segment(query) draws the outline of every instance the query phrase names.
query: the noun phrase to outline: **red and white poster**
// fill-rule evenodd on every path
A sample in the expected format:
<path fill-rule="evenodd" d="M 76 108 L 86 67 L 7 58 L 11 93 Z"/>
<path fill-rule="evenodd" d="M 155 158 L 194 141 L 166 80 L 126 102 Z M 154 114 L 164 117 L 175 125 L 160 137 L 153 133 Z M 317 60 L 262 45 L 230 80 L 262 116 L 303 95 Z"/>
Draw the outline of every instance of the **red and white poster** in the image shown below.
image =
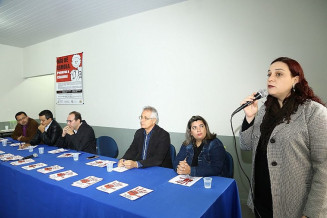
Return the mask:
<path fill-rule="evenodd" d="M 56 64 L 56 100 L 57 104 L 84 104 L 83 95 L 83 85 L 82 80 L 83 72 L 82 74 L 83 68 L 83 51 L 82 53 L 78 53 L 61 57 L 57 57 Z"/>

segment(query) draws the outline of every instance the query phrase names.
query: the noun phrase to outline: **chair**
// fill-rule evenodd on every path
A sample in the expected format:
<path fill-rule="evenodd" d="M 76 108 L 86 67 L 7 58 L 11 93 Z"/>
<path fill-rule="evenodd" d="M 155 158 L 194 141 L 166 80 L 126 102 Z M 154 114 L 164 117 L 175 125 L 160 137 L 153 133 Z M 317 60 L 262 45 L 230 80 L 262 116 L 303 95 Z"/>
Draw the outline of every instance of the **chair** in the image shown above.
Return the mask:
<path fill-rule="evenodd" d="M 228 165 L 228 169 L 229 175 L 228 173 L 228 178 L 233 178 L 234 170 L 234 166 L 233 159 L 232 155 L 228 152 L 226 150 L 227 158 Z"/>
<path fill-rule="evenodd" d="M 170 153 L 172 161 L 172 165 L 176 157 L 176 149 L 175 148 L 171 143 L 170 148 Z"/>
<path fill-rule="evenodd" d="M 104 156 L 113 157 L 111 158 L 116 158 L 118 155 L 118 148 L 117 144 L 114 139 L 108 136 L 100 136 L 100 137 L 96 139 L 97 153 L 98 154 Z"/>

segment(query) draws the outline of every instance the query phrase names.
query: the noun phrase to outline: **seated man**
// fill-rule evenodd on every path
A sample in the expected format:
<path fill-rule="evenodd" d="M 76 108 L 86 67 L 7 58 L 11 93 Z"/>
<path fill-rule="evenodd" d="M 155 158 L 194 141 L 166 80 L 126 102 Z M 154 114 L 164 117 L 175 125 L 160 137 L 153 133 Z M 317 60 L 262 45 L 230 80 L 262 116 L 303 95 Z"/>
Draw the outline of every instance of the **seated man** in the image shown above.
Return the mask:
<path fill-rule="evenodd" d="M 59 147 L 68 148 L 95 154 L 96 152 L 96 141 L 94 131 L 91 126 L 88 125 L 85 120 L 82 120 L 81 115 L 79 112 L 74 111 L 68 114 L 70 115 L 67 118 L 67 126 L 63 128 L 63 131 L 56 144 Z"/>
<path fill-rule="evenodd" d="M 44 110 L 39 113 L 39 118 L 41 123 L 38 128 L 38 130 L 36 134 L 32 140 L 30 142 L 31 145 L 36 145 L 40 143 L 52 146 L 54 146 L 56 142 L 61 135 L 62 133 L 62 129 L 60 125 L 53 119 L 53 115 L 51 111 L 49 110 Z"/>
<path fill-rule="evenodd" d="M 33 119 L 28 117 L 25 112 L 21 111 L 16 114 L 15 117 L 18 123 L 17 124 L 14 131 L 11 136 L 13 139 L 24 142 L 30 142 L 30 141 L 36 133 L 38 129 L 38 125 L 40 125 Z"/>
<path fill-rule="evenodd" d="M 119 160 L 118 164 L 119 168 L 123 166 L 129 169 L 134 168 L 157 166 L 172 168 L 172 162 L 170 154 L 170 137 L 168 132 L 161 128 L 157 124 L 159 120 L 157 110 L 154 108 L 149 106 L 144 108 L 142 114 L 139 118 L 140 118 L 141 129 L 138 129 L 135 134 L 133 141 L 129 148 L 126 152 L 124 156 Z"/>

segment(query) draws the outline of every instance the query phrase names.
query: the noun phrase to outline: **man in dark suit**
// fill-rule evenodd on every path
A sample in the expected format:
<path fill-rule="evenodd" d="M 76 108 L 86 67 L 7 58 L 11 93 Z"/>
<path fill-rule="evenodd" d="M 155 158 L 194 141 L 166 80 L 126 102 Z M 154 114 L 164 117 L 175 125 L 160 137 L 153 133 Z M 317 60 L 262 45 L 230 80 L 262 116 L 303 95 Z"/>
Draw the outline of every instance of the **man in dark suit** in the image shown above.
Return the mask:
<path fill-rule="evenodd" d="M 37 132 L 33 138 L 30 142 L 31 145 L 36 145 L 41 143 L 44 144 L 48 145 L 53 146 L 61 135 L 62 133 L 62 129 L 60 125 L 53 119 L 53 115 L 51 111 L 49 110 L 44 110 L 39 113 L 40 124 L 41 123 L 38 128 Z"/>
<path fill-rule="evenodd" d="M 89 126 L 85 120 L 82 120 L 81 114 L 78 112 L 74 111 L 68 114 L 70 115 L 67 118 L 67 126 L 63 128 L 63 132 L 61 136 L 58 140 L 56 144 L 57 146 L 65 148 L 68 148 L 80 151 L 84 151 L 86 152 L 95 154 L 96 152 L 96 141 L 94 131 L 91 126 Z"/>
<path fill-rule="evenodd" d="M 170 153 L 170 138 L 169 133 L 157 125 L 159 120 L 157 110 L 154 108 L 149 106 L 144 108 L 142 114 L 139 118 L 140 118 L 141 129 L 137 130 L 134 136 L 133 141 L 129 148 L 126 152 L 124 156 L 119 161 L 118 166 L 123 166 L 129 169 L 133 168 L 137 168 L 155 166 L 160 166 L 168 168 L 172 168 L 172 163 Z"/>

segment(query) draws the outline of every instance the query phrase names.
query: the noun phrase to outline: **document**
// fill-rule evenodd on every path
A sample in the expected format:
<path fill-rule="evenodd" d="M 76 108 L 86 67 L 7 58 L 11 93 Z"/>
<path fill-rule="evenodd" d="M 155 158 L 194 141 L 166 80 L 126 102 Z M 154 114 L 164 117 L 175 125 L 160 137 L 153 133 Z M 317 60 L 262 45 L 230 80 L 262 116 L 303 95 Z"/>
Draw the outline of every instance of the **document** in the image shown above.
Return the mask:
<path fill-rule="evenodd" d="M 116 167 L 112 169 L 114 170 L 113 171 L 119 172 L 123 172 L 129 170 L 125 167 Z"/>
<path fill-rule="evenodd" d="M 53 154 L 64 152 L 69 150 L 61 148 L 59 149 L 57 149 L 53 150 L 47 152 Z"/>
<path fill-rule="evenodd" d="M 121 195 L 121 196 L 126 198 L 130 200 L 134 200 L 138 199 L 143 196 L 148 194 L 154 190 L 149 189 L 139 186 L 137 186 L 137 187 L 130 190 L 119 195 Z"/>
<path fill-rule="evenodd" d="M 29 150 L 30 148 L 30 147 L 34 148 L 33 149 L 37 147 L 39 145 L 35 145 L 35 146 L 29 146 L 24 148 L 20 148 L 17 150 Z M 22 143 L 20 144 L 24 144 L 26 143 Z"/>
<path fill-rule="evenodd" d="M 114 192 L 118 190 L 127 186 L 128 186 L 128 184 L 115 180 L 115 181 L 105 184 L 96 188 L 97 189 L 101 191 L 109 193 L 109 194 Z"/>
<path fill-rule="evenodd" d="M 90 162 L 86 163 L 86 165 L 94 166 L 99 167 L 103 167 L 107 166 L 108 163 L 113 162 L 111 163 L 116 163 L 116 161 L 102 160 L 97 160 Z"/>
<path fill-rule="evenodd" d="M 62 154 L 56 157 L 58 158 L 62 158 L 73 157 L 73 154 L 75 153 L 66 153 Z M 81 153 L 77 153 L 75 154 L 79 154 Z"/>
<path fill-rule="evenodd" d="M 73 184 L 72 182 L 72 186 L 74 186 L 82 188 L 86 188 L 98 182 L 103 180 L 103 178 L 101 178 L 93 176 L 89 176 L 85 178 L 74 182 Z"/>
<path fill-rule="evenodd" d="M 176 184 L 177 184 L 185 186 L 189 186 L 189 187 L 196 183 L 196 182 L 202 178 L 203 177 L 192 177 L 188 175 L 179 175 L 175 177 L 168 181 L 171 183 Z"/>
<path fill-rule="evenodd" d="M 40 169 L 37 170 L 37 171 L 45 174 L 59 170 L 63 169 L 65 168 L 58 165 L 52 165 L 54 166 L 47 167 Z"/>
<path fill-rule="evenodd" d="M 38 163 L 29 165 L 21 167 L 26 170 L 31 170 L 36 169 L 47 166 L 47 164 L 43 163 Z"/>
<path fill-rule="evenodd" d="M 60 181 L 67 178 L 78 175 L 78 174 L 72 171 L 72 170 L 68 170 L 63 172 L 57 173 L 56 173 L 49 175 L 49 178 L 52 179 L 59 181 Z"/>
<path fill-rule="evenodd" d="M 30 158 L 28 159 L 20 160 L 9 163 L 12 165 L 23 165 L 23 164 L 35 162 L 36 161 Z"/>
<path fill-rule="evenodd" d="M 8 153 L 6 154 L 4 154 L 0 155 L 0 160 L 5 161 L 13 161 L 22 159 L 23 157 L 19 155 L 15 155 Z"/>

